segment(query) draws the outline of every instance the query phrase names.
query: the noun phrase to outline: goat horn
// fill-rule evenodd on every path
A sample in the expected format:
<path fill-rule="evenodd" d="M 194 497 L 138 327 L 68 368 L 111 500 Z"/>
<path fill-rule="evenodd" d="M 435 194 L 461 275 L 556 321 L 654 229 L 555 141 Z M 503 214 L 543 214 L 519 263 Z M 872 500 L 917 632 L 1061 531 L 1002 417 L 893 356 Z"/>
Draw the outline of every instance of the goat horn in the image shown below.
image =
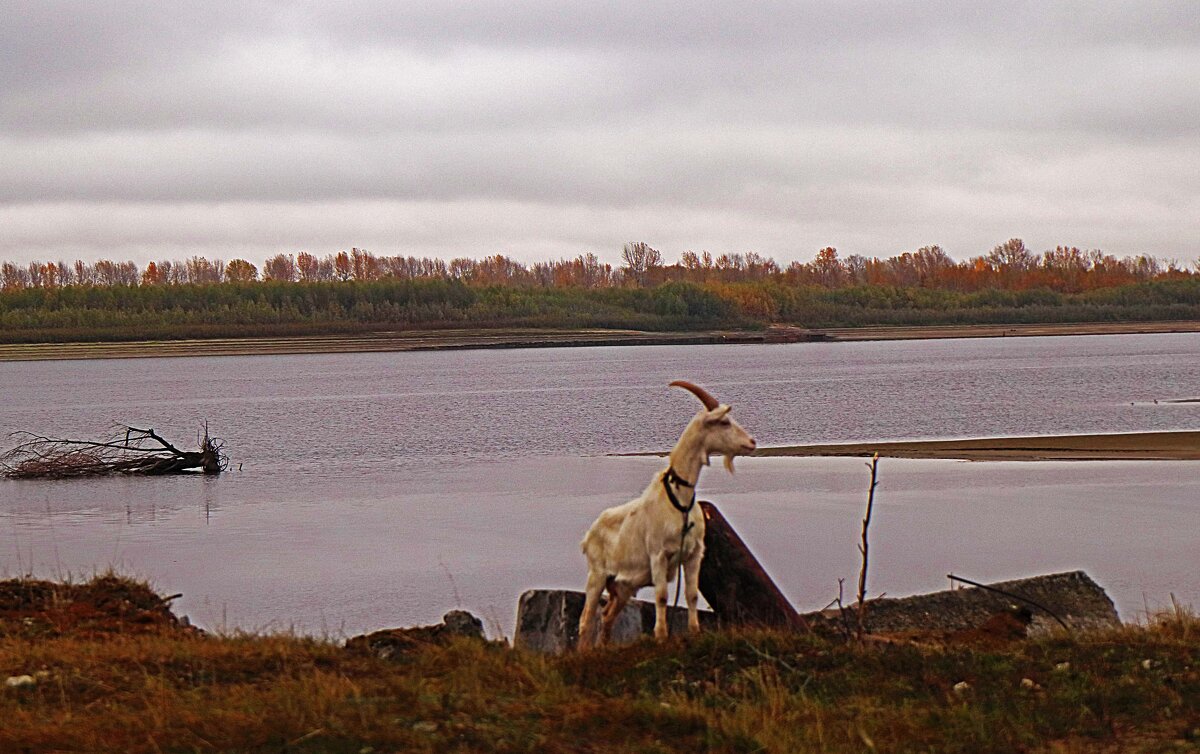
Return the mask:
<path fill-rule="evenodd" d="M 708 410 L 714 410 L 720 405 L 718 401 L 704 389 L 690 382 L 681 380 L 677 380 L 670 383 L 669 386 L 679 387 L 690 391 L 700 399 Z"/>

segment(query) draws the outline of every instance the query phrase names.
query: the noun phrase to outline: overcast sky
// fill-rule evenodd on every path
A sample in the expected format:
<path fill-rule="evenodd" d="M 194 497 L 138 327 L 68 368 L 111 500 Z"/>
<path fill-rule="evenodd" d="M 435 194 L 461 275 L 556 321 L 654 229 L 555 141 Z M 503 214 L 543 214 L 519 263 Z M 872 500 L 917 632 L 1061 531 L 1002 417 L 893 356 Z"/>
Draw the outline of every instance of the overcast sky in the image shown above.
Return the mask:
<path fill-rule="evenodd" d="M 860 2 L 660 3 L 620 0 L 577 2 L 220 2 L 0 0 L 0 260 L 184 258 L 193 254 L 258 261 L 279 252 L 327 253 L 356 246 L 387 255 L 476 256 L 501 252 L 527 262 L 594 252 L 614 264 L 625 241 L 645 240 L 673 260 L 684 250 L 755 251 L 787 263 L 832 244 L 844 255 L 886 256 L 936 243 L 961 260 L 1017 236 L 1037 251 L 1060 244 L 1191 261 L 1200 256 L 1200 6 L 1195 2 Z"/>

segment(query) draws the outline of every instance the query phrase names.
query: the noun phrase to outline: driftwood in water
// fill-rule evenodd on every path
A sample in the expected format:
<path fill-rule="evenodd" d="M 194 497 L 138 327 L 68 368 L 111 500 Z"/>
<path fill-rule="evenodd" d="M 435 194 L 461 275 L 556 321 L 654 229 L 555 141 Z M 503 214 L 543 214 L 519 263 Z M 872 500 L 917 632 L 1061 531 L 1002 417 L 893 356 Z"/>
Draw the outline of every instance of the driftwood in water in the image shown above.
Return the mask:
<path fill-rule="evenodd" d="M 733 528 L 714 505 L 707 501 L 699 501 L 706 521 L 705 552 L 699 576 L 699 589 L 723 625 L 747 625 L 806 628 L 806 623 L 775 584 Z"/>
<path fill-rule="evenodd" d="M 0 457 L 0 474 L 13 479 L 47 478 L 56 479 L 119 474 L 160 475 L 201 472 L 207 474 L 216 474 L 226 469 L 228 463 L 221 440 L 209 436 L 206 425 L 197 451 L 183 451 L 171 444 L 153 430 L 124 426 L 111 437 L 98 441 L 52 438 L 24 432 L 14 434 L 23 441 Z"/>

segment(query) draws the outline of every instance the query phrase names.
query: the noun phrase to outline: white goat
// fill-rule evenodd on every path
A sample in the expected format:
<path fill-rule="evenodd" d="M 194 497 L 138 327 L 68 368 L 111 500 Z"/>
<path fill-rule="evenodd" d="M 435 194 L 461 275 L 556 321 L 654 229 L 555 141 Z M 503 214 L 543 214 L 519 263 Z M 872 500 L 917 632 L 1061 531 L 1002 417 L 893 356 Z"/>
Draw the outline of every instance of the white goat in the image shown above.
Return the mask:
<path fill-rule="evenodd" d="M 695 489 L 701 469 L 713 453 L 724 455 L 726 468 L 733 473 L 733 456 L 748 454 L 756 448 L 755 440 L 729 416 L 730 406 L 721 404 L 704 389 L 683 380 L 669 383 L 693 392 L 706 406 L 689 423 L 669 456 L 669 467 L 656 474 L 640 497 L 602 512 L 590 528 L 580 545 L 588 563 L 586 598 L 580 621 L 578 647 L 583 650 L 594 644 L 595 624 L 601 592 L 607 587 L 610 596 L 602 618 L 601 644 L 609 639 L 613 625 L 630 598 L 643 586 L 654 585 L 656 607 L 655 638 L 664 639 L 668 634 L 666 612 L 668 587 L 682 561 L 690 632 L 699 631 L 697 607 L 699 571 L 704 552 L 705 521 L 700 509 L 695 506 Z"/>

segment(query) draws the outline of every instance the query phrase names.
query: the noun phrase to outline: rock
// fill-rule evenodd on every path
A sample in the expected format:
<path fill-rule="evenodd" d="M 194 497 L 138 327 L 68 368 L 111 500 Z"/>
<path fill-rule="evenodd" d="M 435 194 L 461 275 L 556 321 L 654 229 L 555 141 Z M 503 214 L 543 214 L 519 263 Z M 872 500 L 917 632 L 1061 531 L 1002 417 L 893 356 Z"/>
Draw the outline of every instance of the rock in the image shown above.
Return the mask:
<path fill-rule="evenodd" d="M 530 590 L 522 594 L 519 600 L 514 646 L 538 652 L 558 654 L 573 648 L 578 640 L 578 625 L 584 602 L 584 593 L 567 590 Z M 655 621 L 655 603 L 635 599 L 630 601 L 618 618 L 611 636 L 613 644 L 627 644 L 652 633 Z M 682 607 L 668 607 L 668 625 L 671 636 L 681 636 L 687 633 L 687 609 Z M 711 612 L 701 610 L 699 616 L 702 627 L 716 627 L 716 616 Z"/>
<path fill-rule="evenodd" d="M 994 628 L 995 638 L 1003 639 L 1000 633 L 1017 632 L 1017 625 L 1028 614 L 1028 635 L 1046 634 L 1061 629 L 1056 619 L 1043 610 L 1020 600 L 976 587 L 969 587 L 901 598 L 876 599 L 867 601 L 866 627 L 869 632 L 963 632 Z M 1116 609 L 1104 590 L 1081 570 L 995 583 L 987 585 L 1034 601 L 1051 610 L 1074 630 L 1090 630 L 1117 627 L 1121 625 Z M 838 618 L 836 609 L 804 616 L 810 621 L 836 622 Z M 853 614 L 852 605 L 847 608 Z"/>
<path fill-rule="evenodd" d="M 453 610 L 444 615 L 442 624 L 405 628 L 387 629 L 350 638 L 344 647 L 348 651 L 374 654 L 382 659 L 393 659 L 419 647 L 434 644 L 444 645 L 459 637 L 485 640 L 482 621 L 467 611 Z"/>
<path fill-rule="evenodd" d="M 20 675 L 16 676 L 11 676 L 6 679 L 5 685 L 9 688 L 18 688 L 35 685 L 36 681 L 34 677 L 30 675 Z"/>
<path fill-rule="evenodd" d="M 482 621 L 471 613 L 463 610 L 453 610 L 443 615 L 443 624 L 440 628 L 443 636 L 457 636 L 484 639 L 485 635 Z"/>
<path fill-rule="evenodd" d="M 990 616 L 979 625 L 968 629 L 945 632 L 931 632 L 948 643 L 969 644 L 974 646 L 998 648 L 1028 637 L 1028 629 L 1032 622 L 1032 612 L 1026 607 L 1015 605 L 999 611 Z"/>

